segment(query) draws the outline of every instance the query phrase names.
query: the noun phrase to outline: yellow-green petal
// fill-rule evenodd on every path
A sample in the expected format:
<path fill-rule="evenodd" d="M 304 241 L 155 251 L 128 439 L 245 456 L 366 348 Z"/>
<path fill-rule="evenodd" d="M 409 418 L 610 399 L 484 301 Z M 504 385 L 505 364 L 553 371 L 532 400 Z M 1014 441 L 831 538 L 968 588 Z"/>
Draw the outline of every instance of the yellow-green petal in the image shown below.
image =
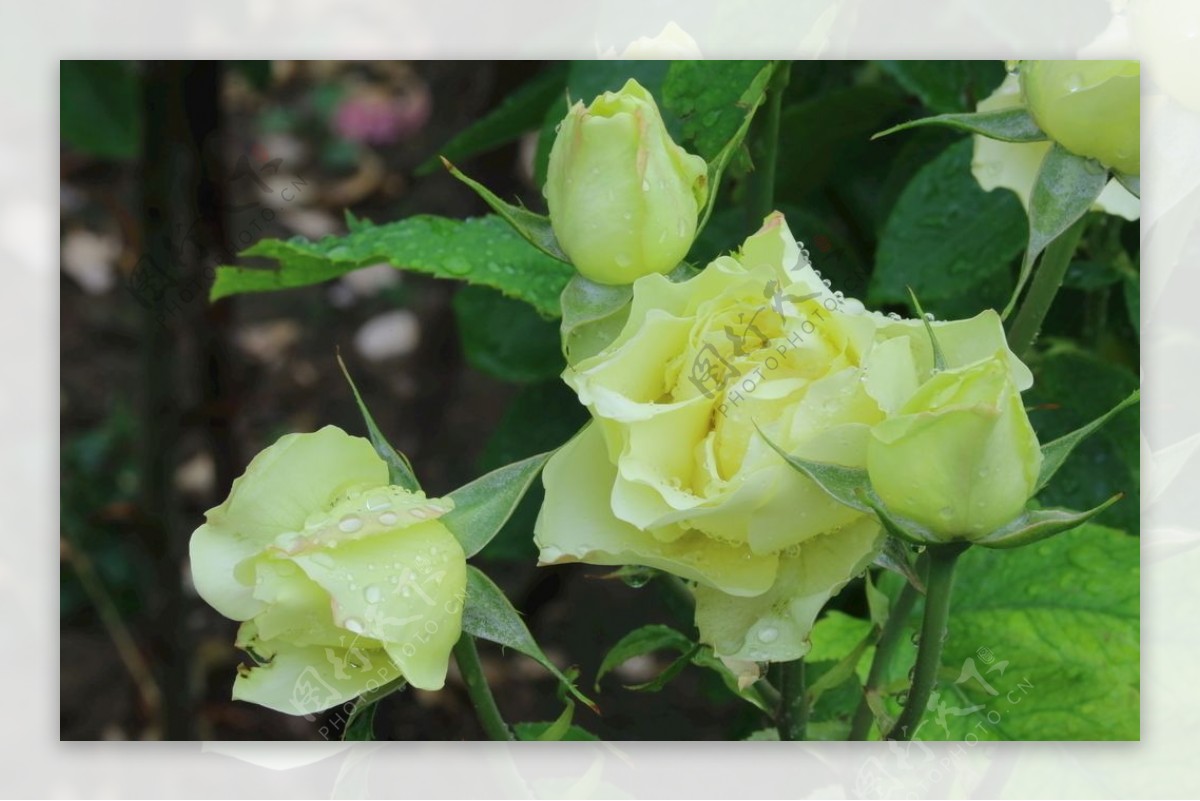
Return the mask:
<path fill-rule="evenodd" d="M 450 653 L 461 632 L 461 616 L 466 583 L 465 554 L 447 527 L 436 521 L 427 522 L 315 552 L 298 554 L 293 558 L 306 574 L 331 596 L 333 620 L 340 628 L 380 642 L 411 684 L 421 689 L 436 690 L 443 686 Z"/>
<path fill-rule="evenodd" d="M 546 496 L 535 527 L 535 543 L 540 547 L 540 564 L 576 562 L 605 565 L 639 564 L 661 569 L 679 576 L 717 587 L 733 595 L 757 595 L 767 590 L 775 579 L 777 556 L 754 556 L 748 549 L 722 544 L 694 530 L 667 542 L 615 517 L 609 499 L 617 470 L 610 461 L 598 426 L 591 425 L 564 446 L 548 462 L 543 472 Z"/>
<path fill-rule="evenodd" d="M 780 559 L 777 579 L 769 591 L 755 597 L 735 597 L 709 587 L 695 587 L 696 621 L 702 642 L 710 644 L 719 657 L 755 661 L 789 661 L 803 657 L 811 646 L 808 638 L 816 618 L 824 604 L 850 580 L 868 567 L 884 541 L 882 530 L 874 518 L 863 516 L 858 521 L 838 530 L 808 540 L 799 546 L 796 553 Z"/>
<path fill-rule="evenodd" d="M 312 714 L 342 704 L 398 678 L 401 673 L 382 650 L 365 648 L 351 640 L 349 647 L 300 646 L 277 640 L 265 641 L 258 638 L 254 624 L 246 622 L 238 633 L 238 646 L 252 652 L 266 662 L 255 667 L 241 668 L 233 686 L 232 699 L 253 703 L 291 715 Z"/>

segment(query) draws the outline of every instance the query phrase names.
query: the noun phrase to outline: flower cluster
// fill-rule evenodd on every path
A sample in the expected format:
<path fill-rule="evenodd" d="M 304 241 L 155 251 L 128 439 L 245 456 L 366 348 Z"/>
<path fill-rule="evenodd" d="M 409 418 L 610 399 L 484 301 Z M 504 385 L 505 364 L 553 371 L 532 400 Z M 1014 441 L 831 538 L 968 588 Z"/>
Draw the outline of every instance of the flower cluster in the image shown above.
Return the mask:
<path fill-rule="evenodd" d="M 639 564 L 659 568 L 693 582 L 701 638 L 725 658 L 785 662 L 807 653 L 809 631 L 826 600 L 874 560 L 884 536 L 877 518 L 840 503 L 780 458 L 759 433 L 801 458 L 868 470 L 886 504 L 953 539 L 970 539 L 1019 514 L 1032 491 L 1041 455 L 1018 394 L 1032 383 L 1028 370 L 1007 348 L 998 315 L 990 311 L 968 320 L 930 323 L 949 368 L 938 372 L 926 320 L 901 320 L 866 311 L 861 303 L 831 291 L 811 265 L 778 212 L 733 255 L 719 257 L 692 279 L 676 283 L 655 273 L 636 280 L 627 323 L 607 348 L 567 369 L 563 376 L 592 414 L 593 422 L 551 458 L 544 472 L 546 498 L 534 533 L 543 563 Z"/>

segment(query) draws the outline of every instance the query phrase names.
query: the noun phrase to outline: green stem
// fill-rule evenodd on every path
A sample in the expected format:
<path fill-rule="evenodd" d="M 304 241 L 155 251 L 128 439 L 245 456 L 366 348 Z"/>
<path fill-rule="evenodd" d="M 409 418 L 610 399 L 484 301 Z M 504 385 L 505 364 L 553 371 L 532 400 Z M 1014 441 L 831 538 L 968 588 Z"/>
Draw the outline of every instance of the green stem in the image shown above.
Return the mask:
<path fill-rule="evenodd" d="M 805 740 L 808 717 L 808 706 L 806 694 L 806 676 L 804 659 L 802 658 L 789 662 L 782 663 L 780 667 L 780 701 L 778 727 L 780 739 L 786 741 Z"/>
<path fill-rule="evenodd" d="M 848 739 L 859 741 L 867 739 L 874 717 L 870 706 L 867 701 L 867 694 L 876 691 L 882 684 L 893 657 L 907 630 L 908 619 L 919 593 L 911 583 L 906 582 L 893 603 L 887 620 L 880 635 L 864 689 L 864 696 L 855 712 Z"/>
<path fill-rule="evenodd" d="M 749 222 L 752 229 L 757 230 L 761 225 L 763 219 L 774 210 L 776 164 L 778 151 L 782 100 L 790 75 L 790 62 L 779 62 L 770 80 L 765 101 L 766 107 L 757 139 L 757 149 L 747 207 L 750 218 Z"/>
<path fill-rule="evenodd" d="M 1086 221 L 1086 215 L 1071 226 L 1047 247 L 1028 290 L 1010 327 L 1007 338 L 1010 348 L 1019 358 L 1023 358 L 1034 343 L 1052 303 L 1060 287 L 1073 255 L 1082 236 Z"/>
<path fill-rule="evenodd" d="M 478 720 L 490 740 L 507 741 L 514 739 L 512 733 L 503 719 L 483 673 L 482 667 L 473 637 L 464 631 L 453 650 L 455 658 L 467 688 L 468 694 L 475 709 Z"/>
<path fill-rule="evenodd" d="M 943 641 L 947 630 L 954 569 L 958 558 L 969 545 L 956 543 L 928 547 L 929 559 L 924 614 L 913 678 L 903 712 L 887 736 L 888 740 L 911 740 L 924 714 L 939 672 Z"/>

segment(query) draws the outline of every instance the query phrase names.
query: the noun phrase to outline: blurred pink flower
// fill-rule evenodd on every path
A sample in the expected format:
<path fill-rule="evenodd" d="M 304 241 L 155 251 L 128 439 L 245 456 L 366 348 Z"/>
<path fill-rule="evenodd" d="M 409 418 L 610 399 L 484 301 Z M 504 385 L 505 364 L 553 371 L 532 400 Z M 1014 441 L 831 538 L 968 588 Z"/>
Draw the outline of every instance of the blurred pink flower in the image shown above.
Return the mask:
<path fill-rule="evenodd" d="M 389 145 L 409 138 L 421 130 L 428 121 L 431 111 L 431 102 L 428 89 L 422 83 L 398 95 L 390 95 L 374 90 L 359 91 L 343 100 L 334 114 L 333 125 L 336 132 L 346 140 L 375 145 Z"/>

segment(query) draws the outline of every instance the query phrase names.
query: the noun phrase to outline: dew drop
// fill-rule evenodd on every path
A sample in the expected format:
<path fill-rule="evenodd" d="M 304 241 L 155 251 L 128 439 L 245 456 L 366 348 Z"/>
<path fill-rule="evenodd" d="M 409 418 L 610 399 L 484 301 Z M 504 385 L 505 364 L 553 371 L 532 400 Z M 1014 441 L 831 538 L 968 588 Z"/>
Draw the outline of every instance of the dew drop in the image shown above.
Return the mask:
<path fill-rule="evenodd" d="M 365 630 L 361 622 L 355 618 L 347 618 L 343 624 L 344 628 L 356 634 L 362 634 Z"/>
<path fill-rule="evenodd" d="M 409 510 L 409 514 L 413 517 L 419 519 L 425 519 L 429 516 L 425 509 L 420 507 L 416 507 Z"/>
<path fill-rule="evenodd" d="M 361 519 L 355 515 L 345 515 L 338 523 L 338 529 L 343 532 L 348 533 L 352 533 L 361 529 L 363 524 Z"/>
<path fill-rule="evenodd" d="M 379 602 L 382 598 L 382 589 L 377 585 L 373 584 L 366 587 L 364 591 L 365 600 L 369 603 L 374 604 Z"/>
<path fill-rule="evenodd" d="M 372 512 L 390 508 L 391 504 L 390 500 L 385 495 L 379 494 L 373 494 L 367 498 L 365 506 L 366 510 Z"/>
<path fill-rule="evenodd" d="M 758 631 L 757 636 L 760 641 L 764 643 L 771 643 L 778 639 L 779 633 L 779 629 L 769 626 L 763 628 Z"/>
<path fill-rule="evenodd" d="M 385 526 L 391 526 L 396 524 L 399 518 L 394 512 L 385 512 L 380 514 L 378 518 L 379 523 Z"/>

